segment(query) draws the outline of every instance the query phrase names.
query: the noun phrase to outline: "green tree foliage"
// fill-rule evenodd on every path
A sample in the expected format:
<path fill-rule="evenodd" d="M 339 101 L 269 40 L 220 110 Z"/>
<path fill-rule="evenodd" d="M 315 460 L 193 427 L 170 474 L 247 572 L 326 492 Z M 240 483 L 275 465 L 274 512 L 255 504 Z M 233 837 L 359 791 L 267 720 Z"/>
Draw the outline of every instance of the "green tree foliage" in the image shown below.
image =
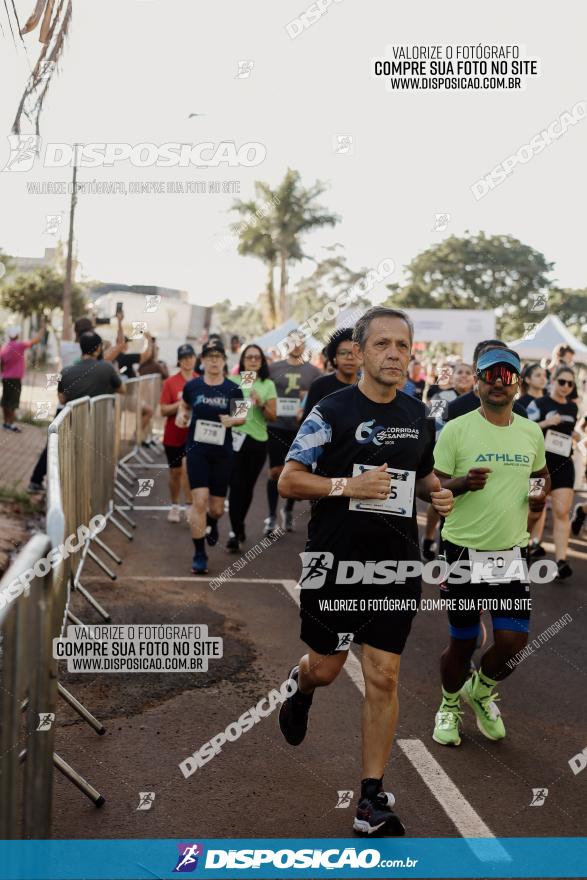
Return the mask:
<path fill-rule="evenodd" d="M 43 266 L 36 270 L 12 276 L 9 281 L 0 287 L 0 299 L 4 307 L 24 317 L 39 316 L 44 315 L 50 319 L 52 311 L 61 309 L 63 293 L 64 277 L 50 267 Z M 81 288 L 74 284 L 72 288 L 72 314 L 74 319 L 83 315 L 86 300 Z"/>
<path fill-rule="evenodd" d="M 224 339 L 226 345 L 228 345 L 230 335 L 236 334 L 247 340 L 260 335 L 264 332 L 262 317 L 258 306 L 251 304 L 233 305 L 228 298 L 215 304 L 213 308 L 214 322 Z"/>
<path fill-rule="evenodd" d="M 496 311 L 498 331 L 511 337 L 524 334 L 524 324 L 537 319 L 530 309 L 530 294 L 547 293 L 552 283 L 548 276 L 554 267 L 542 254 L 509 235 L 487 236 L 482 232 L 477 235 L 466 234 L 462 237 L 452 236 L 418 254 L 406 267 L 407 279 L 403 286 L 390 285 L 391 295 L 389 303 L 401 307 L 467 309 L 492 309 Z"/>
<path fill-rule="evenodd" d="M 345 256 L 338 252 L 342 245 L 338 244 L 325 248 L 330 254 L 325 258 L 317 263 L 311 274 L 300 279 L 290 297 L 290 315 L 302 323 L 325 306 L 327 302 L 334 299 L 342 291 L 355 285 L 366 276 L 368 269 L 353 270 L 348 267 Z M 324 339 L 335 329 L 335 319 L 318 328 L 316 334 L 317 338 Z M 364 310 L 373 304 L 366 296 L 358 296 L 353 302 L 350 308 Z"/>
<path fill-rule="evenodd" d="M 264 298 L 269 324 L 274 326 L 287 317 L 288 268 L 293 264 L 307 258 L 302 248 L 302 241 L 306 234 L 312 230 L 326 226 L 334 226 L 341 218 L 329 212 L 317 202 L 327 188 L 325 184 L 319 181 L 309 188 L 302 186 L 300 173 L 289 168 L 282 182 L 274 190 L 265 182 L 259 181 L 255 182 L 255 199 L 247 201 L 237 200 L 230 209 L 240 214 L 241 223 L 233 224 L 232 229 L 239 237 L 238 252 L 243 255 L 256 257 L 264 262 L 267 269 L 267 282 Z M 279 267 L 279 293 L 275 295 L 274 271 Z"/>

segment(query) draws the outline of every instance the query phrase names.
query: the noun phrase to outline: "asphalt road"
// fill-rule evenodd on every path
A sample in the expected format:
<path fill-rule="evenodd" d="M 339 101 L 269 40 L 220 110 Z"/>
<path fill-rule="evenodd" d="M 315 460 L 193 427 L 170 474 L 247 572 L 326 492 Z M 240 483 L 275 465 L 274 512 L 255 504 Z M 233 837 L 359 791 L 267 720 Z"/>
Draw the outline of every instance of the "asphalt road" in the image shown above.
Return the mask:
<path fill-rule="evenodd" d="M 55 783 L 54 837 L 63 838 L 349 837 L 360 776 L 360 676 L 355 647 L 337 683 L 316 695 L 307 740 L 295 750 L 283 742 L 275 711 L 185 780 L 177 765 L 283 682 L 291 665 L 303 652 L 294 597 L 306 527 L 308 504 L 296 504 L 295 531 L 284 535 L 215 591 L 208 584 L 236 559 L 222 547 L 228 532 L 228 517 L 221 522 L 221 542 L 210 555 L 211 571 L 207 579 L 190 577 L 192 549 L 187 523 L 169 524 L 163 510 L 135 510 L 138 528 L 131 544 L 110 525 L 102 537 L 125 559 L 113 584 L 89 561 L 83 582 L 110 611 L 114 623 L 207 623 L 210 635 L 224 638 L 224 658 L 211 661 L 208 673 L 72 674 L 61 664 L 60 680 L 107 726 L 107 735 L 99 737 L 68 707 L 60 703 L 56 750 L 106 796 L 106 805 L 99 810 L 59 775 Z M 531 639 L 568 613 L 573 620 L 522 663 L 500 689 L 507 738 L 492 744 L 477 731 L 472 712 L 465 707 L 463 742 L 458 749 L 443 748 L 430 738 L 440 692 L 438 660 L 447 636 L 446 616 L 438 611 L 418 613 L 402 661 L 399 728 L 385 778 L 410 837 L 494 836 L 582 836 L 587 772 L 574 774 L 568 761 L 586 746 L 586 670 L 584 609 L 587 574 L 587 543 L 574 539 L 569 556 L 576 572 L 570 581 L 534 587 Z M 260 539 L 265 509 L 265 475 L 259 481 L 248 525 L 250 547 Z M 150 496 L 136 499 L 137 505 L 167 505 L 166 472 L 151 468 L 137 473 L 155 480 Z M 100 620 L 79 594 L 72 607 L 87 624 Z M 138 810 L 139 792 L 156 793 L 150 810 Z M 549 789 L 542 806 L 531 805 L 534 789 Z M 350 805 L 337 807 L 340 792 L 355 792 Z M 438 588 L 425 585 L 424 596 L 436 597 Z"/>

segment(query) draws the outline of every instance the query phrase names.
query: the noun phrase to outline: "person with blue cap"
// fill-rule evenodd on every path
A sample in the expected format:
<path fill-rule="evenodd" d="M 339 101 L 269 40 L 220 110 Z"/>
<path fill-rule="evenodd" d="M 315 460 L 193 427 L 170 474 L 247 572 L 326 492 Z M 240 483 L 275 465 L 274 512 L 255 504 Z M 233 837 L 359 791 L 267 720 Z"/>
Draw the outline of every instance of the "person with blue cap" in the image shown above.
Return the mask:
<path fill-rule="evenodd" d="M 527 570 L 528 527 L 543 509 L 550 486 L 543 435 L 537 424 L 512 412 L 518 390 L 521 366 L 517 353 L 505 347 L 486 348 L 476 362 L 476 391 L 480 405 L 476 409 L 447 423 L 437 442 L 434 453 L 435 471 L 443 486 L 451 490 L 456 499 L 452 514 L 445 522 L 441 533 L 448 572 L 439 594 L 448 613 L 450 641 L 441 658 L 442 700 L 435 718 L 433 739 L 440 744 L 458 746 L 461 741 L 461 695 L 474 711 L 479 730 L 490 740 L 502 740 L 506 732 L 497 703 L 496 685 L 515 669 L 514 657 L 527 645 L 531 602 Z M 476 647 L 482 609 L 491 611 L 494 641 L 481 658 L 479 669 L 471 674 L 471 659 Z"/>

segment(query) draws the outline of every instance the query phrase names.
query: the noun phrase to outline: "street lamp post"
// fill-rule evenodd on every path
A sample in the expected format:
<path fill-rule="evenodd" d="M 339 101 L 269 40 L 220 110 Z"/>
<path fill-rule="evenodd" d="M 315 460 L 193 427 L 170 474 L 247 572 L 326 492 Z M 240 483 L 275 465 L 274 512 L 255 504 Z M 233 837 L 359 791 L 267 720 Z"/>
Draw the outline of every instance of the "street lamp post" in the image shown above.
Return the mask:
<path fill-rule="evenodd" d="M 63 318 L 62 339 L 66 341 L 71 341 L 73 336 L 72 330 L 71 309 L 72 270 L 73 256 L 74 218 L 77 199 L 77 145 L 75 145 L 74 151 L 72 187 L 70 210 L 69 230 L 65 278 L 63 293 Z"/>

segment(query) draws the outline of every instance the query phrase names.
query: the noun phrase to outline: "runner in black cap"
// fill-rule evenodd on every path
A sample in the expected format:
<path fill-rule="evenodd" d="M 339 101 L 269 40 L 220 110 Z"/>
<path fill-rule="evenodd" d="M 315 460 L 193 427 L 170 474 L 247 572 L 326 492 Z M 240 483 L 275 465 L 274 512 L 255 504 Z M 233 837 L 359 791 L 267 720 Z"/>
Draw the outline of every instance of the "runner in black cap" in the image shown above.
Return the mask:
<path fill-rule="evenodd" d="M 201 355 L 204 375 L 188 382 L 183 389 L 183 400 L 192 416 L 188 430 L 187 453 L 187 468 L 192 494 L 192 513 L 191 524 L 195 553 L 192 564 L 192 573 L 205 574 L 208 570 L 208 559 L 205 548 L 205 539 L 211 547 L 218 542 L 218 520 L 224 512 L 224 501 L 229 483 L 233 454 L 231 427 L 245 423 L 246 417 L 233 418 L 234 401 L 243 401 L 242 391 L 235 383 L 225 378 L 224 373 L 226 355 L 221 342 L 215 340 L 204 344 Z"/>

